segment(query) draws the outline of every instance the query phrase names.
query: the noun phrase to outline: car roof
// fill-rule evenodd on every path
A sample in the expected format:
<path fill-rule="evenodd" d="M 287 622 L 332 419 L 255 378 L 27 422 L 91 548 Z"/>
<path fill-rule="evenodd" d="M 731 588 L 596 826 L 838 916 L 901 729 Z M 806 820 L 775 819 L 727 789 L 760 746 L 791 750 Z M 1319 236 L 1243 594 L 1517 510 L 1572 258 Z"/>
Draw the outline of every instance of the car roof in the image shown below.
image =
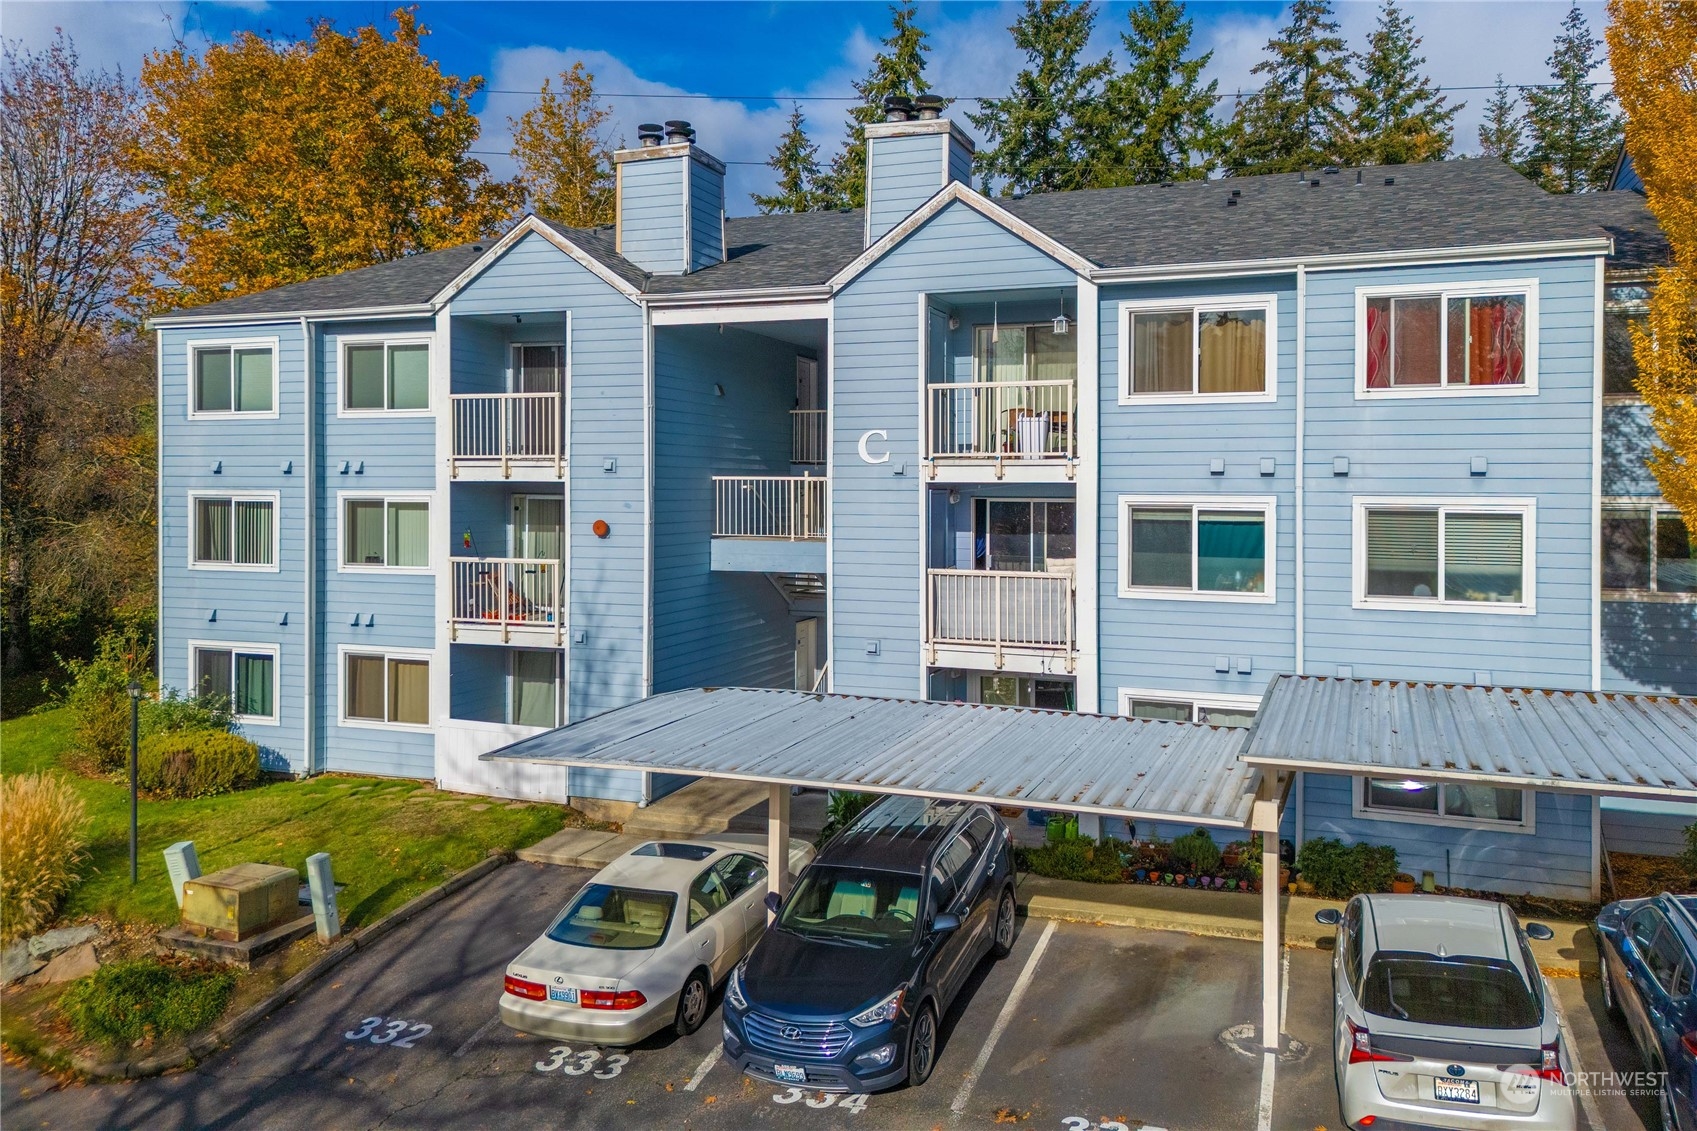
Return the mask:
<path fill-rule="evenodd" d="M 683 891 L 705 869 L 718 860 L 734 853 L 752 853 L 751 849 L 715 845 L 700 841 L 672 839 L 658 842 L 646 842 L 609 863 L 590 882 Z M 708 854 L 697 859 L 644 853 L 650 844 L 691 846 L 707 850 Z"/>
<path fill-rule="evenodd" d="M 936 848 L 956 826 L 983 806 L 962 801 L 930 801 L 919 797 L 891 796 L 866 809 L 851 825 L 830 842 L 815 861 L 821 865 L 859 867 L 898 872 L 923 872 Z"/>
<path fill-rule="evenodd" d="M 1420 895 L 1369 895 L 1363 898 L 1368 906 L 1375 950 L 1412 952 L 1452 957 L 1466 956 L 1502 960 L 1521 965 L 1518 949 L 1512 945 L 1504 920 L 1504 906 L 1491 901 L 1448 896 Z"/>

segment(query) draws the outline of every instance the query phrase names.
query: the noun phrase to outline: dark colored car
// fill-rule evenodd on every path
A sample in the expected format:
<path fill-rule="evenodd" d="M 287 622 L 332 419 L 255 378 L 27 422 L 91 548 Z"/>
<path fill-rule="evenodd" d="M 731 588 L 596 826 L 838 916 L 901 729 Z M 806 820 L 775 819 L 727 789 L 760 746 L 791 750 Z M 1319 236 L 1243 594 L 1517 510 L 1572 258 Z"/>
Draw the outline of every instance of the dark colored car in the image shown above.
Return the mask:
<path fill-rule="evenodd" d="M 821 1091 L 867 1093 L 901 1084 L 922 1085 L 935 1064 L 940 1020 L 985 953 L 1005 956 L 1013 946 L 1016 907 L 1010 833 L 988 805 L 891 797 L 871 807 L 826 846 L 800 877 L 769 928 L 728 982 L 723 1008 L 725 1053 L 741 1071 L 756 1079 Z"/>
<path fill-rule="evenodd" d="M 1661 1120 L 1665 1131 L 1697 1131 L 1697 989 L 1697 896 L 1663 894 L 1653 898 L 1621 901 L 1604 906 L 1595 924 L 1600 940 L 1602 993 L 1610 1014 L 1624 1020 L 1650 1072 L 1663 1074 L 1660 1102 Z"/>

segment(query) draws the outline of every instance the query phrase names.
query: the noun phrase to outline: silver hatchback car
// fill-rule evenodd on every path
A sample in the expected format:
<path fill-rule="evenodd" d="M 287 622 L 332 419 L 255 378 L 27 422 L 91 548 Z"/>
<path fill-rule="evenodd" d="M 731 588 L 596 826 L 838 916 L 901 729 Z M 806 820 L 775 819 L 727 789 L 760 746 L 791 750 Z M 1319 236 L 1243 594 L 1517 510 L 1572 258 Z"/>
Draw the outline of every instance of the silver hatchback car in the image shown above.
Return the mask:
<path fill-rule="evenodd" d="M 1342 1116 L 1350 1128 L 1433 1128 L 1448 1131 L 1572 1131 L 1577 1119 L 1555 1006 L 1526 940 L 1551 938 L 1549 928 L 1533 923 L 1522 929 L 1508 906 L 1489 901 L 1425 895 L 1369 895 L 1352 898 L 1342 912 L 1330 907 L 1317 912 L 1317 921 L 1339 928 L 1334 958 L 1334 1059 Z"/>

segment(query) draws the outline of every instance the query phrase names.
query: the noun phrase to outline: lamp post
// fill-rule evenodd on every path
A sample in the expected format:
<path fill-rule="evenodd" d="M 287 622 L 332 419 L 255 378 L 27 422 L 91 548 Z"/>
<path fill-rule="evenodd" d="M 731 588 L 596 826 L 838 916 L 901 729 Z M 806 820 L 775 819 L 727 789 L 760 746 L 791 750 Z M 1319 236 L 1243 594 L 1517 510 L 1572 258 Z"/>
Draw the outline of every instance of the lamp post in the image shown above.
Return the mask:
<path fill-rule="evenodd" d="M 129 851 L 130 881 L 133 887 L 137 881 L 137 807 L 138 773 L 139 704 L 142 688 L 138 681 L 132 679 L 128 686 L 131 706 L 129 764 L 130 810 L 129 833 Z"/>

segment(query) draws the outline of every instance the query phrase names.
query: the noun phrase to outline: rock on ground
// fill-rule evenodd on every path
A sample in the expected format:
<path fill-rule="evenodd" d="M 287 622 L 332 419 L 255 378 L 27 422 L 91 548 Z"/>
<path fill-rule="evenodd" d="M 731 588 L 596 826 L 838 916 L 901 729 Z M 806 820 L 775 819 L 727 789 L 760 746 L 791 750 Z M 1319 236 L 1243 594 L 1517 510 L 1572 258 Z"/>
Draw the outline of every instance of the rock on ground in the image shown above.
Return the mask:
<path fill-rule="evenodd" d="M 6 985 L 15 980 L 32 974 L 46 964 L 44 960 L 32 956 L 27 942 L 20 940 L 4 949 L 0 956 L 0 985 Z"/>
<path fill-rule="evenodd" d="M 51 930 L 28 939 L 28 949 L 31 956 L 40 959 L 47 959 L 58 953 L 94 940 L 98 934 L 98 929 L 92 925 L 82 925 Z"/>
<path fill-rule="evenodd" d="M 34 985 L 67 982 L 91 975 L 100 967 L 93 942 L 86 942 L 57 955 L 41 969 L 23 980 L 23 984 Z"/>

